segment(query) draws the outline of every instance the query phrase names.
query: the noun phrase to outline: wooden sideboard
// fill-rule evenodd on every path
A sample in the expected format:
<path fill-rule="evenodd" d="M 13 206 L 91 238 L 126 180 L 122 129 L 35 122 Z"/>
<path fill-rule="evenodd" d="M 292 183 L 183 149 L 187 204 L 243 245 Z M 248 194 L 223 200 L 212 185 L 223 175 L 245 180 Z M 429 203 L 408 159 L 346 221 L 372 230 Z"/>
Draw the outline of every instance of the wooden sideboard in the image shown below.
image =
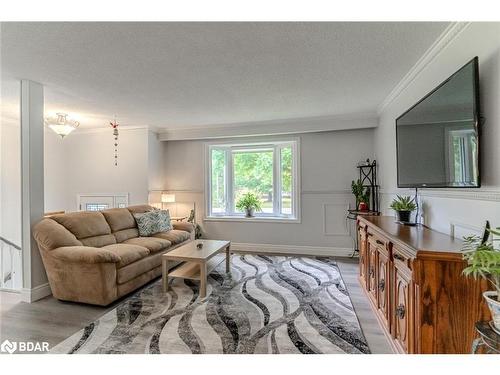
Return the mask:
<path fill-rule="evenodd" d="M 461 248 L 461 241 L 423 226 L 406 226 L 396 223 L 394 217 L 380 216 L 357 216 L 357 233 L 359 242 L 359 280 L 381 325 L 395 352 L 402 353 L 469 353 L 475 333 L 474 325 L 477 320 L 489 320 L 489 312 L 482 298 L 482 291 L 486 290 L 486 283 L 462 276 L 462 271 L 466 264 L 462 259 Z"/>

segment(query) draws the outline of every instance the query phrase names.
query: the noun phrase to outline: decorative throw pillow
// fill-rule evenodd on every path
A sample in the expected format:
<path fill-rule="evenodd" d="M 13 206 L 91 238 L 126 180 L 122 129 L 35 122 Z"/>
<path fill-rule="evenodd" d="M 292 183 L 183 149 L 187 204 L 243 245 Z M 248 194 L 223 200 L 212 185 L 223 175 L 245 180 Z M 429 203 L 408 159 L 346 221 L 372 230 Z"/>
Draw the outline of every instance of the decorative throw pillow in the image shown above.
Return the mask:
<path fill-rule="evenodd" d="M 144 237 L 149 236 L 161 232 L 165 232 L 171 230 L 172 228 L 169 211 L 167 210 L 160 210 L 156 209 L 145 213 L 137 214 L 133 215 L 137 223 L 139 235 Z"/>

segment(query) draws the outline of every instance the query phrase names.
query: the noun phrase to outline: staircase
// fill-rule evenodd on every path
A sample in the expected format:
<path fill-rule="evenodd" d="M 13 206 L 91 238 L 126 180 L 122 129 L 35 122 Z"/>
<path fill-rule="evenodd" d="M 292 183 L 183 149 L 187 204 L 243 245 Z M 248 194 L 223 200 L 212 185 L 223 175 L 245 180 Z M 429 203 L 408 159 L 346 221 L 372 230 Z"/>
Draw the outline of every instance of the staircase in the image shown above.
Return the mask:
<path fill-rule="evenodd" d="M 21 247 L 6 239 L 0 236 L 0 290 L 13 290 L 17 291 L 21 289 L 22 284 L 21 271 L 22 266 L 21 253 Z"/>

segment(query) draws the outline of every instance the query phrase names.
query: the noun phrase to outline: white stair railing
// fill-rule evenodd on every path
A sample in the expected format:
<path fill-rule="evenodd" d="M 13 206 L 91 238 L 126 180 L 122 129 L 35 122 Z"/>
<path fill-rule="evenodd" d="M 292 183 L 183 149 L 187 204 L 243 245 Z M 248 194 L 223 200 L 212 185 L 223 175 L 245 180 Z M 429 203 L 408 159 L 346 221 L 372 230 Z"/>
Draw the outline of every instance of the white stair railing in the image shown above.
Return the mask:
<path fill-rule="evenodd" d="M 22 281 L 21 278 L 21 247 L 0 236 L 0 289 L 7 290 L 20 290 Z"/>

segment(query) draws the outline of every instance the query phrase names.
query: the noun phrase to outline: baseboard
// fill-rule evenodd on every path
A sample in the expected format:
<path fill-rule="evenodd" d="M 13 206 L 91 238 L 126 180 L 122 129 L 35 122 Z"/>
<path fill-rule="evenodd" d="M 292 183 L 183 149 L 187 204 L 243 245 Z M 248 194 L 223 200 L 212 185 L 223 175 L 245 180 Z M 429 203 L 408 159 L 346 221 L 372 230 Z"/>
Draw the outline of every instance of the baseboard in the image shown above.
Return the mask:
<path fill-rule="evenodd" d="M 34 302 L 52 294 L 50 286 L 48 283 L 46 283 L 36 287 L 29 289 L 31 288 L 25 288 L 21 289 L 21 297 L 22 301 L 30 303 Z"/>
<path fill-rule="evenodd" d="M 351 256 L 353 252 L 352 248 L 326 247 L 308 246 L 286 245 L 263 244 L 251 243 L 231 243 L 231 250 L 243 253 L 260 253 L 282 255 L 292 255 L 315 256 L 321 256 L 344 257 Z"/>

